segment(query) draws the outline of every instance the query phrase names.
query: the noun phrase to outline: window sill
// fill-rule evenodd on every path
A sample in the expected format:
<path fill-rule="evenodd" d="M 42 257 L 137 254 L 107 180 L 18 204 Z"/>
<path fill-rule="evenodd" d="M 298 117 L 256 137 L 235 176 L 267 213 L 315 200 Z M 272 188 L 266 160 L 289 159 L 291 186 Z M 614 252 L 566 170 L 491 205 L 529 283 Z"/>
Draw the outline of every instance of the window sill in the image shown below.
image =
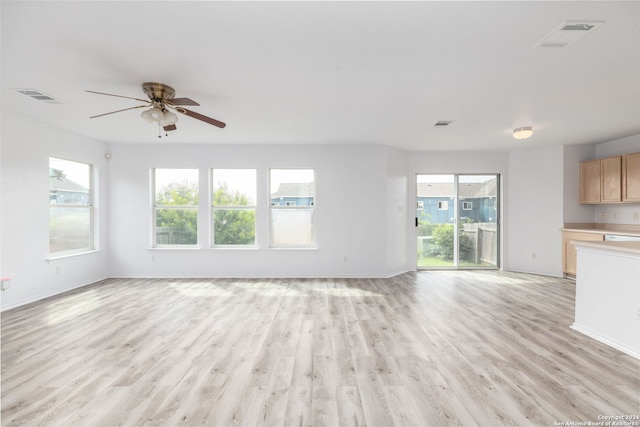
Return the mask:
<path fill-rule="evenodd" d="M 232 251 L 256 251 L 260 249 L 258 246 L 251 245 L 241 246 L 240 245 L 234 246 L 227 246 L 222 245 L 218 246 L 213 246 L 208 248 L 208 250 L 217 251 L 227 251 L 225 250 Z"/>
<path fill-rule="evenodd" d="M 101 250 L 92 250 L 88 251 L 75 253 L 71 253 L 58 255 L 50 256 L 45 260 L 49 263 L 50 263 L 66 259 L 84 256 L 90 255 L 102 252 Z"/>
<path fill-rule="evenodd" d="M 271 247 L 267 248 L 268 250 L 279 251 L 317 251 L 320 249 L 316 246 L 312 247 L 280 247 L 274 246 L 276 247 Z"/>
<path fill-rule="evenodd" d="M 198 246 L 173 246 L 171 247 L 151 247 L 147 248 L 147 250 L 152 251 L 198 251 L 203 249 L 202 247 Z"/>

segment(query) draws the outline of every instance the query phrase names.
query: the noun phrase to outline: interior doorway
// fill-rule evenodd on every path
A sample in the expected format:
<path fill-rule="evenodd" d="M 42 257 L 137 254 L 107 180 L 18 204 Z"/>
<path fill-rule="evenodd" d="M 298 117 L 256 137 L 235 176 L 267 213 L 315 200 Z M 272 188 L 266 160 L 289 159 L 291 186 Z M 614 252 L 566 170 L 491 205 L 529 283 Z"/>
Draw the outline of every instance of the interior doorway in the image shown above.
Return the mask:
<path fill-rule="evenodd" d="M 499 268 L 499 248 L 500 236 L 499 217 L 500 207 L 499 174 L 416 174 L 416 213 L 417 269 L 457 268 Z"/>

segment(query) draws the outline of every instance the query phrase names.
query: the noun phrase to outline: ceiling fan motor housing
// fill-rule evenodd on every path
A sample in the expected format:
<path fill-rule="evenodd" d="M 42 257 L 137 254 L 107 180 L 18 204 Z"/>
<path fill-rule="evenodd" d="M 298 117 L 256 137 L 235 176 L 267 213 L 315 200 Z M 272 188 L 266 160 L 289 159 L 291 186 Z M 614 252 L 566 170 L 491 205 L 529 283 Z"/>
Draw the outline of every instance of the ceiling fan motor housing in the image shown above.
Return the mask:
<path fill-rule="evenodd" d="M 164 102 L 174 98 L 175 94 L 175 90 L 171 87 L 167 85 L 161 83 L 151 82 L 147 82 L 142 85 L 144 93 L 155 103 L 159 103 L 164 104 Z"/>

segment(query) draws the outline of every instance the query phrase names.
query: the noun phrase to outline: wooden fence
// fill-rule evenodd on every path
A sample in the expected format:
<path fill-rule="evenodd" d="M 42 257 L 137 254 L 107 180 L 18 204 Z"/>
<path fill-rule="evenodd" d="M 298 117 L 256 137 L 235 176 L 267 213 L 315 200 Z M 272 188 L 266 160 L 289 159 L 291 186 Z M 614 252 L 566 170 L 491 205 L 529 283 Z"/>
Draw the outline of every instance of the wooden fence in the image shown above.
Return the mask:
<path fill-rule="evenodd" d="M 497 241 L 497 232 L 495 223 L 474 223 L 470 224 L 464 224 L 464 228 L 463 233 L 471 239 L 473 246 L 472 255 L 473 259 L 469 261 L 472 261 L 477 264 L 485 263 L 493 265 L 497 265 L 497 250 L 498 246 Z"/>

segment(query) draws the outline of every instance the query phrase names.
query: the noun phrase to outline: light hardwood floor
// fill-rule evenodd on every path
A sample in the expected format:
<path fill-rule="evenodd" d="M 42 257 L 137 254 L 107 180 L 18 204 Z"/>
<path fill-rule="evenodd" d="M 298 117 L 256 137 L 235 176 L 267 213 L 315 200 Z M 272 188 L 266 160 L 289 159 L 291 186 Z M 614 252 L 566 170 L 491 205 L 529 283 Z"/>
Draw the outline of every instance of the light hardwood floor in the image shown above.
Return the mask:
<path fill-rule="evenodd" d="M 247 426 L 262 425 L 285 426 L 467 426 L 528 425 L 553 426 L 555 422 L 597 422 L 599 416 L 640 414 L 640 361 L 569 329 L 573 321 L 575 285 L 569 280 L 495 271 L 413 272 L 390 279 L 110 279 L 78 290 L 2 313 L 2 425 L 44 426 Z"/>

